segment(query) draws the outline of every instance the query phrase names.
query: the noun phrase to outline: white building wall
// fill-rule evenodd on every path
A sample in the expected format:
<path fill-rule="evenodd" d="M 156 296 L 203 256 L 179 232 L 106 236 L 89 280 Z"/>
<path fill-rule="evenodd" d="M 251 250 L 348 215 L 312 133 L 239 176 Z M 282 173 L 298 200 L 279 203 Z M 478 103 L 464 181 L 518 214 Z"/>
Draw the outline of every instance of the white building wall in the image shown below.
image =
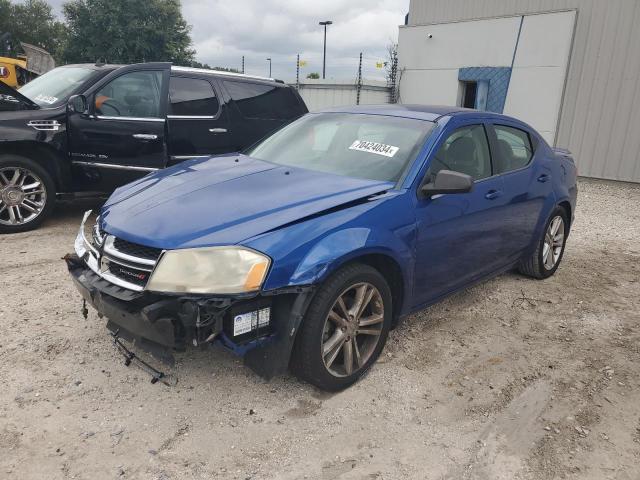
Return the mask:
<path fill-rule="evenodd" d="M 556 142 L 556 136 L 569 59 L 575 21 L 575 11 L 525 16 L 514 62 L 504 113 L 519 118 L 535 127 L 544 138 L 553 146 Z"/>
<path fill-rule="evenodd" d="M 414 27 L 400 27 L 399 39 L 400 103 L 436 104 L 441 105 L 456 105 L 458 101 L 458 69 L 470 66 L 510 66 L 513 55 L 513 47 L 517 37 L 519 18 L 505 18 L 474 22 L 455 23 Z"/>
<path fill-rule="evenodd" d="M 521 17 L 517 16 L 422 26 L 401 27 L 399 38 L 400 102 L 407 103 L 458 105 L 460 100 L 458 75 L 459 69 L 467 67 L 513 67 L 504 113 L 518 118 L 529 123 L 541 133 L 549 143 L 554 144 L 573 31 L 575 11 Z"/>
<path fill-rule="evenodd" d="M 640 0 L 410 0 L 409 25 L 425 25 L 500 17 L 572 10 L 577 12 L 575 34 L 571 52 L 566 85 L 562 99 L 556 144 L 567 147 L 574 153 L 581 175 L 595 177 L 640 182 L 640 11 Z"/>

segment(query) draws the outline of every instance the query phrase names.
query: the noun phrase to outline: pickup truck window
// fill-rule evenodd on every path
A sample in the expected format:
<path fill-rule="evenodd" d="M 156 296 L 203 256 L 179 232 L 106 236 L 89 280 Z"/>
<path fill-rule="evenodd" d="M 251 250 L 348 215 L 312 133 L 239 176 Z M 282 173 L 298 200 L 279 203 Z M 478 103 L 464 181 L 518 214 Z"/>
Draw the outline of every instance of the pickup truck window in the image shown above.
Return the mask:
<path fill-rule="evenodd" d="M 177 116 L 215 116 L 219 109 L 219 103 L 211 85 L 208 81 L 201 79 L 178 77 L 171 77 L 169 90 L 170 102 L 170 115 Z"/>
<path fill-rule="evenodd" d="M 298 100 L 290 89 L 285 87 L 279 87 L 271 85 L 246 82 L 224 81 L 225 87 L 243 115 L 247 118 L 274 119 L 290 119 L 294 118 L 302 113 Z"/>
<path fill-rule="evenodd" d="M 159 118 L 161 105 L 160 96 L 162 77 L 162 71 L 139 71 L 124 74 L 116 78 L 100 89 L 95 95 L 95 103 L 96 113 L 103 116 L 116 117 Z"/>

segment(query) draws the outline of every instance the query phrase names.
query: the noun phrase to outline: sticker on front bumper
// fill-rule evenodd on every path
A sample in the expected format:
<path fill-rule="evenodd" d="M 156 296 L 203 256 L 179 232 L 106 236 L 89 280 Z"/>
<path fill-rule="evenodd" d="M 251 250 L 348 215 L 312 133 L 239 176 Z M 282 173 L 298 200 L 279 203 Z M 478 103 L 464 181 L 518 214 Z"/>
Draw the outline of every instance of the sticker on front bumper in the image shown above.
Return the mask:
<path fill-rule="evenodd" d="M 254 328 L 257 323 L 257 318 L 258 316 L 257 311 L 242 314 L 234 316 L 234 336 L 241 335 L 250 332 Z"/>

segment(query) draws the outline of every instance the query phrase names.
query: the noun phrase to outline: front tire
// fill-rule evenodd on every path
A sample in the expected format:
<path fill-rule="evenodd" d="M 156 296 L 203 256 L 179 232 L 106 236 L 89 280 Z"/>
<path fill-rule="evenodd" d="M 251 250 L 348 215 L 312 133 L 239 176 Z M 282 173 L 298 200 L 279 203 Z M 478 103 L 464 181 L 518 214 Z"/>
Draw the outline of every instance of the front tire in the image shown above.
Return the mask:
<path fill-rule="evenodd" d="M 556 207 L 550 216 L 545 225 L 542 236 L 538 241 L 534 253 L 527 259 L 520 264 L 519 271 L 523 274 L 538 279 L 544 279 L 553 275 L 557 270 L 562 260 L 566 244 L 566 240 L 569 233 L 569 221 L 567 213 L 562 207 Z"/>
<path fill-rule="evenodd" d="M 358 380 L 378 358 L 386 342 L 391 325 L 392 315 L 392 297 L 390 289 L 384 277 L 372 267 L 361 264 L 353 264 L 342 268 L 329 277 L 316 293 L 308 309 L 296 340 L 291 362 L 291 368 L 298 377 L 325 391 L 339 391 L 349 386 Z"/>
<path fill-rule="evenodd" d="M 22 232 L 38 228 L 50 214 L 53 209 L 55 201 L 55 186 L 51 177 L 47 171 L 37 163 L 30 159 L 17 155 L 8 154 L 0 156 L 0 234 Z"/>

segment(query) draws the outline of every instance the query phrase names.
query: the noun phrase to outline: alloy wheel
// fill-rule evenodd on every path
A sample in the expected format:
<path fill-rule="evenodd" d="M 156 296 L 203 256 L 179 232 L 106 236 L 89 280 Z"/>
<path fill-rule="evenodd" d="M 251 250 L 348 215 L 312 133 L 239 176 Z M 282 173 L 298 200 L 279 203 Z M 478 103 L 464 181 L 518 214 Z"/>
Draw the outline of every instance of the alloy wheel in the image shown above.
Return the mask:
<path fill-rule="evenodd" d="M 364 367 L 373 354 L 380 340 L 383 328 L 384 316 L 384 305 L 381 294 L 376 287 L 369 283 L 358 283 L 347 288 L 336 299 L 325 320 L 321 347 L 324 364 L 328 372 L 335 376 L 340 377 L 350 376 Z"/>
<path fill-rule="evenodd" d="M 40 215 L 44 209 L 47 201 L 47 196 L 43 181 L 40 177 L 28 169 L 17 167 L 5 167 L 0 169 L 0 224 L 12 226 L 27 224 Z"/>
<path fill-rule="evenodd" d="M 557 264 L 562 253 L 565 239 L 565 230 L 564 221 L 561 216 L 556 216 L 550 222 L 545 234 L 542 255 L 543 264 L 546 270 L 552 270 Z"/>

